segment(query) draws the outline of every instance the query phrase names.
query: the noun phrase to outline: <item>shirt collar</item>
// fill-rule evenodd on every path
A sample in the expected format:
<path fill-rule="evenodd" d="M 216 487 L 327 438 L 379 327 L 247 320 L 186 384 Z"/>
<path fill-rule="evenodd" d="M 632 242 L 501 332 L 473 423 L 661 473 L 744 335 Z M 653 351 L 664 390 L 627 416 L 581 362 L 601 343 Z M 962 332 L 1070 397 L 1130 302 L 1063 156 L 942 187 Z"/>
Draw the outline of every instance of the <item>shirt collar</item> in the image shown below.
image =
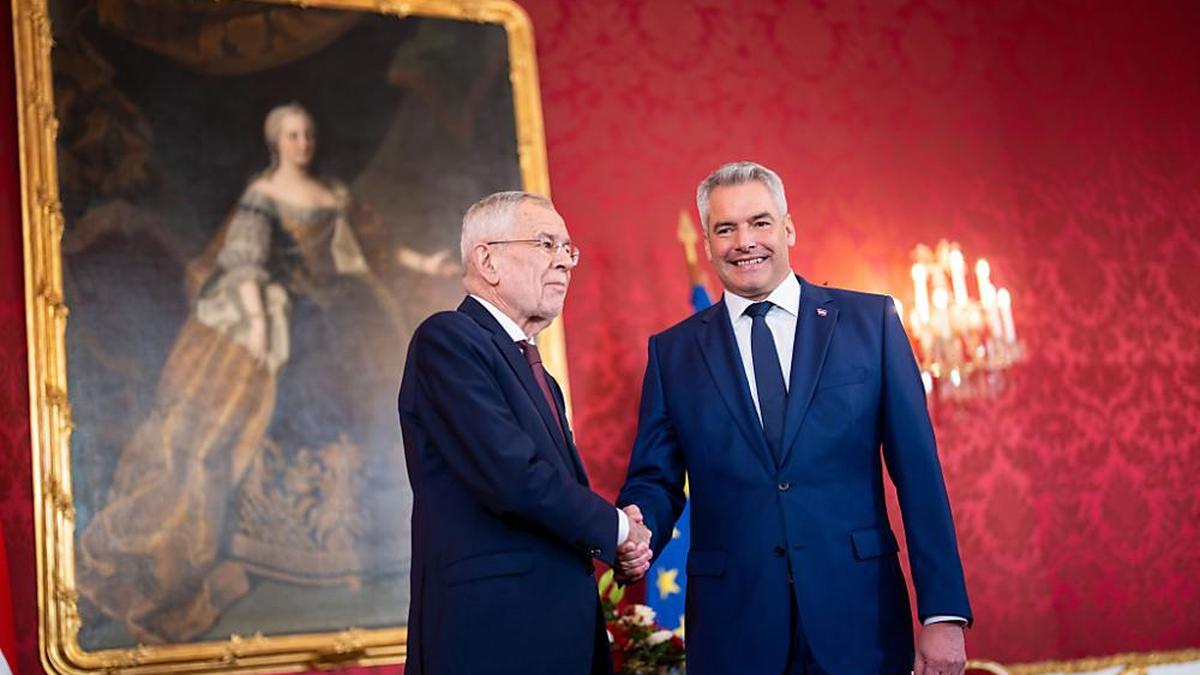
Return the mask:
<path fill-rule="evenodd" d="M 534 342 L 534 337 L 526 336 L 514 320 L 500 310 L 488 301 L 478 295 L 472 294 L 468 294 L 481 304 L 499 323 L 504 330 L 514 342 L 525 341 Z"/>
<path fill-rule="evenodd" d="M 798 279 L 794 273 L 789 273 L 785 279 L 764 299 L 794 316 L 798 316 L 801 288 Z M 756 302 L 725 290 L 724 299 L 731 321 L 735 321 L 744 314 L 745 310 Z"/>

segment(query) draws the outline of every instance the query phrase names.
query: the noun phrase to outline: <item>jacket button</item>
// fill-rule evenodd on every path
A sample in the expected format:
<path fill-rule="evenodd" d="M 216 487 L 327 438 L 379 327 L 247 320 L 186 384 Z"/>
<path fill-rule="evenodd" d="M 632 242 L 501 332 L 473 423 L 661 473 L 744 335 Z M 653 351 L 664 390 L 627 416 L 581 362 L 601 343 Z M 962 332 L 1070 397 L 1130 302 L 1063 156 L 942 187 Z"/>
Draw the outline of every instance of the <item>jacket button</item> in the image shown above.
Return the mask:
<path fill-rule="evenodd" d="M 773 552 L 776 557 L 783 557 L 786 552 L 785 548 L 781 546 L 774 546 Z"/>
<path fill-rule="evenodd" d="M 786 481 L 783 481 L 778 484 L 778 490 L 782 492 L 787 491 L 791 488 L 790 483 Z"/>

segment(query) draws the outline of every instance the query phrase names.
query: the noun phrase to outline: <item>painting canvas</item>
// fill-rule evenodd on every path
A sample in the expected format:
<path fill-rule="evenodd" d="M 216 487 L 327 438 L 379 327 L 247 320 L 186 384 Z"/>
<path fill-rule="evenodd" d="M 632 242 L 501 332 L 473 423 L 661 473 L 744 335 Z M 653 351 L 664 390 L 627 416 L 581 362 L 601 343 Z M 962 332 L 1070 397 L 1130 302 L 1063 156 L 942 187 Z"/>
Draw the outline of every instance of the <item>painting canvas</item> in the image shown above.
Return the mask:
<path fill-rule="evenodd" d="M 484 194 L 505 189 L 545 189 L 539 124 L 529 129 L 531 97 L 514 74 L 514 26 L 528 31 L 522 13 L 507 3 L 440 3 L 404 8 L 194 0 L 51 0 L 45 15 L 53 40 L 48 84 L 57 125 L 53 155 L 61 231 L 52 281 L 61 285 L 62 335 L 47 329 L 42 347 L 65 355 L 62 407 L 70 419 L 61 432 L 62 464 L 42 463 L 65 486 L 55 503 L 71 521 L 60 529 L 46 513 L 47 589 L 70 591 L 68 608 L 52 604 L 43 623 L 67 670 L 164 660 L 253 665 L 243 654 L 338 651 L 364 655 L 365 646 L 402 637 L 408 608 L 411 501 L 394 401 L 410 335 L 421 319 L 462 299 L 458 225 L 467 206 Z M 17 6 L 13 15 L 20 47 L 23 22 L 42 8 Z M 37 181 L 34 152 L 25 152 L 26 191 Z M 28 237 L 47 237 L 54 224 L 27 222 Z M 223 652 L 195 648 L 225 643 Z M 42 405 L 44 424 L 55 415 Z"/>

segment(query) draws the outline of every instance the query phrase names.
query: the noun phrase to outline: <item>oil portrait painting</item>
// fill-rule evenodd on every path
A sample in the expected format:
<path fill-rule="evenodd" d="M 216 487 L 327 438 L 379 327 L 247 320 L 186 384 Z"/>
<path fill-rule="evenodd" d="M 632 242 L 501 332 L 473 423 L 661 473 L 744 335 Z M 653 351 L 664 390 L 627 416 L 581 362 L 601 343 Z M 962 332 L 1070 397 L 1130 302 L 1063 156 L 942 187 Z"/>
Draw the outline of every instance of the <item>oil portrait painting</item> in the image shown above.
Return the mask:
<path fill-rule="evenodd" d="M 422 11 L 383 12 L 341 5 L 175 0 L 51 0 L 48 7 L 58 195 L 61 203 L 61 299 L 69 314 L 62 339 L 70 429 L 64 435 L 71 528 L 44 534 L 70 536 L 64 574 L 74 606 L 55 629 L 77 654 L 169 654 L 178 663 L 210 652 L 172 653 L 171 646 L 304 636 L 309 653 L 325 644 L 318 636 L 368 636 L 376 629 L 403 630 L 408 608 L 411 501 L 394 401 L 411 331 L 424 317 L 461 300 L 458 227 L 463 211 L 482 194 L 533 186 L 522 169 L 509 26 L 485 16 L 463 17 L 449 1 Z"/>

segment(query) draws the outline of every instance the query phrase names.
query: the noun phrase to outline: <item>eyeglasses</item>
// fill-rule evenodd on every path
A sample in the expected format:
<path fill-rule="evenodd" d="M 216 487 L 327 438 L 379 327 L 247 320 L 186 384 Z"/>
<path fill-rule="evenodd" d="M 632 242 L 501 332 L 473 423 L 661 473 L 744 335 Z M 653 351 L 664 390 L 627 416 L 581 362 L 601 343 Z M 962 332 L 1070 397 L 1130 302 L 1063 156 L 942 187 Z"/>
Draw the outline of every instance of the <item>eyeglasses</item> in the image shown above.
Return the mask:
<path fill-rule="evenodd" d="M 557 242 L 547 236 L 531 239 L 501 240 L 484 242 L 489 245 L 525 243 L 533 245 L 547 255 L 552 258 L 560 251 L 564 252 L 570 259 L 573 266 L 578 265 L 580 257 L 580 248 L 569 241 Z"/>

